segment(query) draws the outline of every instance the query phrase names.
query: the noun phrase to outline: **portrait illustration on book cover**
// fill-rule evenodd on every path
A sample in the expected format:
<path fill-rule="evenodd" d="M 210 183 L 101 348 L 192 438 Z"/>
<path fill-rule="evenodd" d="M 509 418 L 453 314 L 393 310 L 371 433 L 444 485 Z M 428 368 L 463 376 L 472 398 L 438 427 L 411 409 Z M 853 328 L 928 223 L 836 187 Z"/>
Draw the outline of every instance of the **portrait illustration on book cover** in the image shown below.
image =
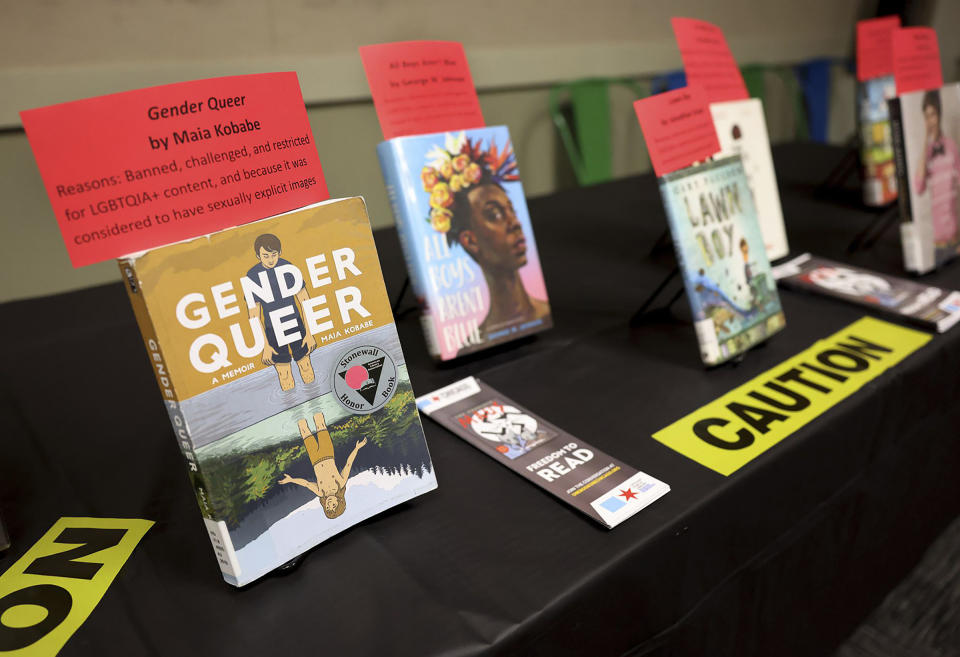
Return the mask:
<path fill-rule="evenodd" d="M 549 318 L 550 312 L 548 301 L 527 289 L 520 272 L 528 263 L 528 240 L 514 204 L 504 186 L 519 180 L 516 158 L 509 139 L 499 148 L 492 137 L 485 151 L 480 138 L 472 139 L 462 132 L 457 135 L 447 134 L 443 145 L 435 145 L 426 155 L 428 163 L 421 171 L 422 188 L 429 196 L 429 214 L 426 218 L 433 230 L 443 235 L 449 248 L 461 248 L 479 268 L 486 285 L 489 299 L 487 309 L 477 328 L 479 342 L 484 343 L 505 335 L 502 330 Z"/>

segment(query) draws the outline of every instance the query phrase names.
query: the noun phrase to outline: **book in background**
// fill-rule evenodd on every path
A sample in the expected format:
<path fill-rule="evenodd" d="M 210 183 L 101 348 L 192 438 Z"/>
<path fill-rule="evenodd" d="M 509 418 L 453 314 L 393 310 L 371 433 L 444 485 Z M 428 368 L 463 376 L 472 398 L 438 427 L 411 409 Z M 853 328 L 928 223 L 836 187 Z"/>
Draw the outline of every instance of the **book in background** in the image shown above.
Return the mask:
<path fill-rule="evenodd" d="M 958 202 L 960 187 L 960 83 L 951 83 L 939 89 L 906 93 L 889 101 L 896 155 L 897 171 L 900 183 L 901 237 L 905 267 L 908 271 L 922 273 L 933 270 L 960 253 L 960 208 Z"/>
<path fill-rule="evenodd" d="M 708 365 L 716 365 L 735 357 L 782 329 L 785 321 L 746 176 L 740 157 L 736 155 L 689 167 L 659 177 L 659 184 L 693 317 L 703 362 Z"/>
<path fill-rule="evenodd" d="M 793 288 L 838 298 L 904 319 L 930 330 L 944 332 L 960 321 L 960 292 L 943 289 L 829 260 L 805 253 L 774 268 L 774 275 L 780 284 Z"/>
<path fill-rule="evenodd" d="M 883 206 L 895 200 L 898 193 L 893 144 L 887 100 L 897 95 L 893 75 L 886 75 L 858 82 L 857 101 L 858 125 L 863 182 L 862 191 L 864 204 L 873 207 Z"/>
<path fill-rule="evenodd" d="M 126 256 L 118 263 L 183 455 L 225 580 L 241 587 L 354 524 L 437 487 L 362 198 L 325 202 L 216 233 Z"/>
<path fill-rule="evenodd" d="M 546 289 L 515 155 L 506 126 L 474 128 L 456 133 L 439 133 L 393 138 L 378 145 L 378 154 L 414 293 L 422 309 L 421 322 L 432 357 L 445 361 L 550 328 L 552 321 Z"/>
<path fill-rule="evenodd" d="M 755 205 L 768 259 L 773 260 L 786 256 L 789 251 L 778 187 L 762 103 L 759 99 L 752 99 L 710 103 L 710 110 L 721 148 L 719 156 L 740 155 L 749 186 L 753 193 Z"/>

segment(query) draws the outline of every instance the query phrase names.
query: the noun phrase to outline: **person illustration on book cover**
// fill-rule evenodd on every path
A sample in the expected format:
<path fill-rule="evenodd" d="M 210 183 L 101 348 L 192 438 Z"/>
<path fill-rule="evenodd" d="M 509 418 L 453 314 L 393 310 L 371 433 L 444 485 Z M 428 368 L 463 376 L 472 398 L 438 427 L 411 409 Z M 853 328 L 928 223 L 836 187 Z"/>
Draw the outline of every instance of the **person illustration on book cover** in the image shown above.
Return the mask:
<path fill-rule="evenodd" d="M 266 365 L 274 365 L 282 391 L 291 390 L 296 386 L 291 363 L 296 361 L 303 384 L 311 384 L 315 378 L 309 354 L 316 346 L 316 340 L 307 330 L 296 300 L 303 304 L 310 298 L 302 284 L 293 296 L 282 297 L 277 266 L 293 266 L 290 262 L 280 257 L 282 247 L 280 239 L 272 234 L 266 233 L 257 237 L 254 243 L 254 251 L 259 262 L 247 272 L 247 278 L 259 285 L 264 272 L 269 283 L 273 301 L 268 302 L 255 296 L 256 304 L 248 311 L 251 319 L 259 317 L 264 331 L 266 342 L 261 360 Z M 280 345 L 269 313 L 290 308 L 284 316 L 284 323 L 296 321 L 296 330 L 305 337 L 288 344 Z M 292 328 L 286 332 L 294 333 Z"/>
<path fill-rule="evenodd" d="M 431 210 L 427 219 L 434 230 L 444 233 L 450 246 L 459 244 L 481 269 L 489 292 L 489 308 L 479 327 L 482 338 L 503 328 L 546 317 L 550 313 L 547 301 L 531 297 L 523 285 L 519 272 L 527 263 L 527 245 L 523 230 L 512 203 L 502 184 L 519 180 L 515 155 L 509 140 L 501 152 L 492 141 L 487 151 L 482 151 L 480 139 L 471 141 L 462 133 L 456 137 L 448 135 L 444 147 L 437 146 L 426 155 L 432 164 L 423 168 L 421 175 L 425 191 L 429 193 Z"/>
<path fill-rule="evenodd" d="M 925 92 L 922 102 L 925 126 L 925 137 L 924 152 L 916 178 L 915 187 L 918 194 L 923 193 L 929 186 L 934 239 L 936 248 L 941 249 L 946 248 L 953 249 L 957 246 L 958 238 L 957 200 L 960 183 L 960 155 L 956 142 L 944 134 L 942 127 L 942 107 L 939 89 Z"/>
<path fill-rule="evenodd" d="M 318 412 L 314 416 L 314 423 L 316 427 L 316 433 L 311 432 L 305 419 L 298 420 L 298 426 L 309 459 L 314 469 L 316 481 L 312 482 L 301 478 L 295 478 L 285 473 L 279 484 L 296 484 L 308 489 L 321 499 L 325 515 L 331 519 L 338 517 L 346 510 L 345 494 L 347 481 L 358 451 L 368 443 L 366 438 L 357 441 L 342 470 L 337 470 L 334 455 L 334 447 L 322 413 Z"/>

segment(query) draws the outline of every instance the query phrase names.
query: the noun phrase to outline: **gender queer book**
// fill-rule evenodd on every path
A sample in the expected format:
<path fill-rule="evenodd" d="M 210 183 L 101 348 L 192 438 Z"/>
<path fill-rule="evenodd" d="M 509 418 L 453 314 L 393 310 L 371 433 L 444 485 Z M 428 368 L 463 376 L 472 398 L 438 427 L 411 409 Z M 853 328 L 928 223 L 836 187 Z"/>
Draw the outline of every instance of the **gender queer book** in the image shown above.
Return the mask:
<path fill-rule="evenodd" d="M 774 275 L 780 284 L 800 290 L 822 294 L 838 298 L 901 318 L 928 329 L 943 333 L 960 321 L 960 292 L 939 288 L 825 259 L 805 253 L 774 268 Z"/>
<path fill-rule="evenodd" d="M 862 191 L 864 204 L 873 207 L 884 206 L 896 200 L 898 192 L 896 168 L 894 161 L 894 151 L 887 100 L 895 96 L 895 85 L 893 76 L 889 75 L 871 79 L 858 83 L 857 106 L 861 162 L 863 182 Z"/>
<path fill-rule="evenodd" d="M 506 126 L 471 129 L 457 133 L 439 133 L 395 138 L 381 143 L 377 150 L 414 293 L 422 310 L 421 321 L 430 354 L 437 360 L 445 361 L 547 329 L 553 325 L 544 280 L 513 148 Z"/>
<path fill-rule="evenodd" d="M 758 98 L 715 103 L 710 103 L 710 110 L 721 148 L 719 157 L 739 154 L 753 195 L 759 223 L 763 236 L 768 259 L 775 260 L 786 256 L 789 251 L 778 187 L 762 103 Z"/>
<path fill-rule="evenodd" d="M 960 231 L 958 227 L 960 188 L 960 83 L 953 83 L 936 90 L 910 92 L 890 100 L 889 107 L 893 130 L 897 169 L 900 185 L 901 237 L 905 268 L 910 272 L 923 273 L 933 270 L 960 253 Z"/>
<path fill-rule="evenodd" d="M 236 586 L 245 585 L 350 526 L 437 487 L 362 198 L 329 201 L 212 234 L 123 257 L 118 261 L 134 311 L 225 580 Z"/>
<path fill-rule="evenodd" d="M 689 167 L 659 177 L 659 184 L 693 317 L 703 362 L 708 365 L 716 365 L 735 357 L 785 327 L 785 320 L 766 253 L 752 198 L 740 157 L 736 155 Z"/>

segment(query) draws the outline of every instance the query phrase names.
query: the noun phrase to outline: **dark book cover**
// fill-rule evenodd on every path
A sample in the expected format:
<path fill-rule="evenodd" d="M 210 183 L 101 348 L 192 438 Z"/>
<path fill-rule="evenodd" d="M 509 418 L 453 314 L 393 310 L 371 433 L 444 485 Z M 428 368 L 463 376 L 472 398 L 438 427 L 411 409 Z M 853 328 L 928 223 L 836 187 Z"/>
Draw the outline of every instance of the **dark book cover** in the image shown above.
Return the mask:
<path fill-rule="evenodd" d="M 612 457 L 556 426 L 474 377 L 469 377 L 417 398 L 417 405 L 422 412 L 487 455 L 608 528 L 613 528 L 670 491 L 668 485 Z"/>
<path fill-rule="evenodd" d="M 805 253 L 775 268 L 773 273 L 781 285 L 793 288 L 825 295 L 841 299 L 907 320 L 922 327 L 942 333 L 950 328 L 960 320 L 960 292 L 949 290 L 832 261 Z"/>

